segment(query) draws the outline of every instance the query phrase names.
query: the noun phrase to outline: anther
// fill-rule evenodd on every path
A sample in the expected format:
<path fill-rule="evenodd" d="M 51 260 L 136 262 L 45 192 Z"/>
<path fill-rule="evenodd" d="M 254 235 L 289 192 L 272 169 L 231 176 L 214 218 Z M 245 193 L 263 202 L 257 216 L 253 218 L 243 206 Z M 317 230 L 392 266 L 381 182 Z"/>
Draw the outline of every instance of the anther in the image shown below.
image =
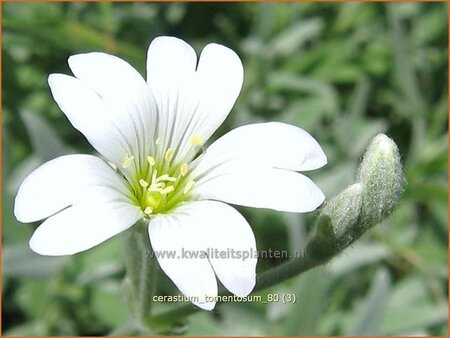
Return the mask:
<path fill-rule="evenodd" d="M 161 191 L 164 186 L 161 186 L 153 185 L 148 188 L 148 192 L 161 192 Z"/>
<path fill-rule="evenodd" d="M 153 167 L 154 166 L 156 162 L 154 158 L 151 156 L 147 156 L 147 160 L 150 166 L 151 167 Z"/>
<path fill-rule="evenodd" d="M 164 195 L 165 195 L 173 191 L 174 189 L 174 187 L 173 186 L 169 186 L 160 191 L 161 194 Z"/>
<path fill-rule="evenodd" d="M 129 167 L 133 162 L 134 160 L 134 156 L 129 156 L 131 157 L 127 157 L 123 164 L 123 168 L 125 169 Z"/>
<path fill-rule="evenodd" d="M 191 181 L 188 181 L 184 189 L 183 194 L 187 194 L 192 188 L 194 186 L 195 182 L 194 180 L 189 180 Z"/>
<path fill-rule="evenodd" d="M 141 179 L 140 178 L 139 183 L 143 188 L 147 188 L 149 185 L 150 184 L 143 179 Z"/>
<path fill-rule="evenodd" d="M 149 187 L 152 188 L 163 188 L 167 185 L 163 182 L 158 182 L 160 183 L 151 183 L 153 184 Z"/>
<path fill-rule="evenodd" d="M 158 137 L 155 142 L 155 145 L 159 145 L 161 139 L 159 138 L 161 137 Z"/>
<path fill-rule="evenodd" d="M 162 175 L 157 178 L 156 177 L 156 182 L 165 181 L 175 182 L 177 179 L 174 177 L 169 176 L 168 174 L 163 174 L 165 175 Z"/>
<path fill-rule="evenodd" d="M 192 145 L 193 145 L 197 146 L 202 144 L 204 139 L 199 136 L 193 136 L 190 141 Z"/>
<path fill-rule="evenodd" d="M 186 176 L 187 172 L 188 174 L 189 168 L 188 164 L 184 163 L 182 163 L 180 167 L 180 173 L 182 177 Z"/>
<path fill-rule="evenodd" d="M 174 152 L 172 148 L 170 148 L 166 151 L 165 155 L 165 159 L 166 161 L 170 161 L 172 158 L 174 154 Z"/>

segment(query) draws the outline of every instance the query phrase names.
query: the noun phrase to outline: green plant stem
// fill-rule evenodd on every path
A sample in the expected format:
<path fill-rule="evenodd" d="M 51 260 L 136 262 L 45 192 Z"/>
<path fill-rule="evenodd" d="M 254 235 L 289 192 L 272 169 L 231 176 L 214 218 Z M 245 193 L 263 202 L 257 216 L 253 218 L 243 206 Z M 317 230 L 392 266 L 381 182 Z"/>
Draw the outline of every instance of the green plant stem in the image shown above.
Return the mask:
<path fill-rule="evenodd" d="M 140 281 L 139 298 L 138 302 L 139 306 L 139 316 L 142 320 L 146 318 L 151 312 L 151 306 L 156 284 L 157 263 L 153 255 L 151 254 L 152 250 L 147 233 L 146 231 L 144 236 L 142 236 L 142 239 L 145 244 L 145 250 L 143 250 L 142 261 L 143 259 L 140 277 Z"/>
<path fill-rule="evenodd" d="M 124 235 L 125 259 L 127 275 L 127 280 L 130 285 L 130 305 L 133 309 L 136 318 L 139 323 L 143 323 L 146 318 L 150 315 L 153 295 L 156 284 L 156 272 L 157 264 L 151 252 L 151 247 L 146 229 L 146 225 L 141 222 L 137 224 L 131 229 L 127 231 Z"/>
<path fill-rule="evenodd" d="M 316 260 L 304 255 L 303 257 L 296 258 L 267 271 L 261 274 L 257 279 L 256 285 L 253 292 L 260 291 L 268 288 L 311 269 L 327 262 L 329 260 Z M 187 315 L 191 315 L 201 309 L 190 304 L 186 304 L 150 317 L 148 321 L 157 323 L 170 321 L 175 318 L 179 318 Z M 220 293 L 221 296 L 228 295 L 232 295 L 227 290 Z"/>
<path fill-rule="evenodd" d="M 328 262 L 328 260 L 319 260 L 313 259 L 307 256 L 296 258 L 287 262 L 265 272 L 261 274 L 257 281 L 255 289 L 257 291 L 263 290 L 272 286 L 276 285 L 281 282 L 296 276 L 300 274 L 313 268 Z"/>

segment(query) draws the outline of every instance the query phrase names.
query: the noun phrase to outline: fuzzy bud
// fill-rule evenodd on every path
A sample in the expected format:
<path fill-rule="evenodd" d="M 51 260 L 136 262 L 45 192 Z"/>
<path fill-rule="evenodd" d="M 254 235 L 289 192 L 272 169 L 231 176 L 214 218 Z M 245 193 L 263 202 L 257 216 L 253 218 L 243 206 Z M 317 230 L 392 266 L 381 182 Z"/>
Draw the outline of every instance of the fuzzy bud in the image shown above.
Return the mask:
<path fill-rule="evenodd" d="M 368 147 L 358 171 L 357 180 L 363 187 L 362 197 L 363 196 L 361 215 L 361 221 L 366 228 L 370 227 L 380 222 L 390 214 L 396 205 L 403 191 L 404 177 L 398 148 L 394 141 L 384 134 L 378 134 L 372 141 Z"/>
<path fill-rule="evenodd" d="M 308 253 L 316 259 L 324 259 L 333 255 L 347 246 L 352 243 L 355 238 L 359 237 L 358 230 L 359 230 L 358 221 L 361 209 L 362 201 L 362 188 L 360 184 L 356 183 L 347 188 L 328 202 L 321 210 L 314 234 L 309 242 L 308 249 Z"/>
<path fill-rule="evenodd" d="M 321 209 L 314 232 L 308 241 L 306 251 L 308 256 L 316 260 L 328 260 L 362 236 L 369 228 L 382 221 L 390 214 L 396 205 L 403 190 L 404 177 L 398 149 L 396 145 L 390 138 L 383 134 L 379 134 L 371 142 L 364 156 L 358 171 L 357 182 L 351 185 L 329 201 Z"/>

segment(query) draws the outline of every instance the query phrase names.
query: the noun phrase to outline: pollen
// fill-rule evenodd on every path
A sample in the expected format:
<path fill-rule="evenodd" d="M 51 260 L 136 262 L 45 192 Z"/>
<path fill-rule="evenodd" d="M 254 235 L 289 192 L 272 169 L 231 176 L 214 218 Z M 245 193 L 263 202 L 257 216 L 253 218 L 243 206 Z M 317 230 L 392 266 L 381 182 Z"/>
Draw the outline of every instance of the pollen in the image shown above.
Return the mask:
<path fill-rule="evenodd" d="M 127 156 L 126 160 L 124 162 L 122 167 L 125 169 L 129 167 L 133 162 L 135 157 L 133 156 L 129 156 L 129 157 Z"/>
<path fill-rule="evenodd" d="M 165 159 L 166 161 L 170 161 L 173 158 L 174 152 L 172 148 L 170 148 L 166 151 L 165 155 Z"/>
<path fill-rule="evenodd" d="M 146 188 L 149 186 L 149 183 L 144 180 L 145 179 L 141 179 L 140 178 L 139 183 L 141 186 L 141 187 Z"/>
<path fill-rule="evenodd" d="M 191 181 L 188 181 L 184 189 L 183 194 L 187 194 L 192 188 L 194 186 L 195 182 L 194 180 L 189 180 Z"/>
<path fill-rule="evenodd" d="M 192 145 L 193 145 L 197 146 L 202 144 L 204 139 L 199 136 L 193 136 L 190 141 Z"/>
<path fill-rule="evenodd" d="M 148 206 L 144 209 L 144 213 L 148 215 L 152 214 L 153 210 L 153 208 L 149 206 Z"/>
<path fill-rule="evenodd" d="M 147 156 L 147 160 L 150 166 L 151 167 L 153 167 L 154 166 L 156 162 L 154 158 L 151 156 Z"/>
<path fill-rule="evenodd" d="M 185 177 L 189 170 L 189 168 L 188 164 L 184 163 L 182 163 L 182 165 L 180 167 L 180 172 L 181 176 Z"/>

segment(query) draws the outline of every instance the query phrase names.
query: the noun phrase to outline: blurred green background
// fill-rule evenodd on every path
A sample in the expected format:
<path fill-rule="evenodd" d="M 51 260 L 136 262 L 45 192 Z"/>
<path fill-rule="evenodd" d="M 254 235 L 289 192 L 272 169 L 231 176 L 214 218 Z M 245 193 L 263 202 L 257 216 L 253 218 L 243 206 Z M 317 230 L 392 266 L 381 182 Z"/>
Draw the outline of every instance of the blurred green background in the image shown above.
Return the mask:
<path fill-rule="evenodd" d="M 401 152 L 408 184 L 396 212 L 329 264 L 260 293 L 296 293 L 297 304 L 232 303 L 217 305 L 213 312 L 199 312 L 187 318 L 174 318 L 178 324 L 161 333 L 205 335 L 447 335 L 448 277 L 448 141 L 448 40 L 447 3 L 437 3 L 82 3 L 4 3 L 2 18 L 3 40 L 2 165 L 2 245 L 2 317 L 3 335 L 102 335 L 128 333 L 129 314 L 122 290 L 124 271 L 121 237 L 116 237 L 89 251 L 70 257 L 51 258 L 38 256 L 28 249 L 28 241 L 37 224 L 19 224 L 13 216 L 13 198 L 23 177 L 42 163 L 59 155 L 72 152 L 91 153 L 92 149 L 82 135 L 72 127 L 53 101 L 46 81 L 49 73 L 59 72 L 70 74 L 66 61 L 69 55 L 90 51 L 105 51 L 124 58 L 144 74 L 146 49 L 153 38 L 159 35 L 173 35 L 184 39 L 199 52 L 206 43 L 215 42 L 229 46 L 241 56 L 245 71 L 244 88 L 231 114 L 214 138 L 237 126 L 258 121 L 282 121 L 297 125 L 309 131 L 322 144 L 330 164 L 310 175 L 330 198 L 352 182 L 358 162 L 371 137 L 384 131 L 397 142 Z M 316 216 L 291 214 L 246 208 L 239 208 L 254 228 L 258 249 L 300 250 Z M 173 284 L 161 273 L 158 294 L 177 294 Z M 261 260 L 257 263 L 259 272 L 280 264 L 283 260 Z M 157 304 L 157 310 L 172 308 L 174 304 Z"/>

